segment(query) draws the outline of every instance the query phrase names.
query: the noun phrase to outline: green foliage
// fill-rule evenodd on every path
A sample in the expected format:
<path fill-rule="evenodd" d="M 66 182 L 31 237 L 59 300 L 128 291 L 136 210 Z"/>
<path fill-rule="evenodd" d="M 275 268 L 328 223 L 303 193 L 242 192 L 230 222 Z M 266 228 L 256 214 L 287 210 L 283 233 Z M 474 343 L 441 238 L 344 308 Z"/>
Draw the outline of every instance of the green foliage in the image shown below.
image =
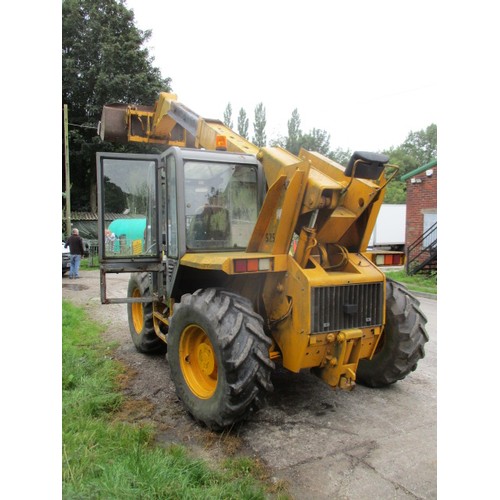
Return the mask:
<path fill-rule="evenodd" d="M 228 103 L 223 116 L 223 122 L 228 128 L 233 129 L 232 112 L 232 108 L 231 103 Z"/>
<path fill-rule="evenodd" d="M 308 133 L 304 134 L 300 136 L 300 147 L 301 147 L 309 151 L 314 151 L 324 155 L 328 155 L 330 148 L 330 135 L 324 130 L 314 128 Z"/>
<path fill-rule="evenodd" d="M 415 132 L 410 132 L 402 147 L 409 155 L 417 159 L 420 166 L 425 164 L 438 157 L 437 156 L 437 125 L 432 124 L 425 129 Z"/>
<path fill-rule="evenodd" d="M 352 151 L 350 149 L 344 150 L 340 148 L 336 148 L 335 150 L 329 152 L 326 156 L 327 156 L 334 161 L 345 167 L 347 167 L 347 166 L 352 155 Z"/>
<path fill-rule="evenodd" d="M 261 147 L 266 146 L 267 139 L 265 134 L 266 118 L 266 112 L 263 103 L 259 103 L 255 109 L 255 116 L 253 126 L 254 131 L 253 142 L 256 146 Z"/>
<path fill-rule="evenodd" d="M 405 182 L 393 179 L 388 185 L 386 189 L 387 189 L 386 194 L 384 199 L 384 203 L 391 204 L 406 204 L 406 187 Z"/>
<path fill-rule="evenodd" d="M 403 143 L 396 147 L 392 147 L 382 153 L 389 155 L 389 162 L 400 166 L 399 177 L 437 158 L 437 126 L 431 123 L 426 129 L 415 132 L 411 131 Z"/>
<path fill-rule="evenodd" d="M 170 90 L 170 78 L 163 79 L 158 68 L 153 67 L 153 59 L 144 46 L 151 35 L 151 31 L 142 31 L 135 26 L 134 14 L 119 0 L 65 0 L 62 5 L 62 92 L 63 102 L 68 104 L 71 120 L 77 123 L 90 123 L 95 125 L 100 117 L 103 104 L 112 102 L 143 103 L 154 102 L 159 92 Z"/>
<path fill-rule="evenodd" d="M 99 270 L 99 265 L 100 265 L 98 256 L 96 255 L 91 256 L 93 257 L 88 257 L 82 258 L 81 262 L 80 263 L 80 270 L 97 271 Z"/>
<path fill-rule="evenodd" d="M 281 135 L 280 135 L 277 137 L 271 138 L 269 142 L 269 145 L 272 147 L 280 147 L 286 149 L 286 137 Z"/>
<path fill-rule="evenodd" d="M 393 271 L 391 270 L 386 270 L 385 273 L 387 277 L 402 283 L 411 291 L 424 292 L 426 293 L 437 294 L 437 274 L 427 275 L 429 274 L 420 274 L 408 276 L 404 270 Z"/>
<path fill-rule="evenodd" d="M 72 191 L 71 202 L 73 210 L 95 211 L 96 205 L 95 151 L 117 150 L 116 146 L 101 142 L 97 135 L 97 124 L 100 119 L 104 104 L 120 102 L 129 103 L 153 104 L 161 91 L 171 91 L 170 78 L 163 78 L 159 69 L 153 66 L 154 59 L 149 53 L 145 45 L 151 35 L 151 31 L 143 31 L 136 27 L 133 11 L 128 9 L 122 0 L 65 0 L 62 4 L 62 102 L 68 105 L 68 114 L 70 126 L 69 142 Z M 63 191 L 65 188 L 65 175 L 63 167 Z"/>
<path fill-rule="evenodd" d="M 287 122 L 288 136 L 284 137 L 279 137 L 271 141 L 271 145 L 283 147 L 293 154 L 298 155 L 301 148 L 311 151 L 317 152 L 326 156 L 330 156 L 330 136 L 325 130 L 314 128 L 306 134 L 301 129 L 301 118 L 296 107 L 292 113 L 290 120 Z"/>
<path fill-rule="evenodd" d="M 399 175 L 389 183 L 386 189 L 384 203 L 400 204 L 406 202 L 406 184 L 399 180 L 400 176 L 427 163 L 437 157 L 437 126 L 432 124 L 424 130 L 409 133 L 404 143 L 397 147 L 393 147 L 383 152 L 390 157 L 388 162 L 400 166 Z M 302 146 L 306 150 L 318 152 L 346 167 L 352 155 L 352 151 L 339 148 L 330 151 L 330 135 L 324 130 L 314 128 L 308 133 L 303 133 L 300 126 L 301 122 L 298 110 L 294 109 L 288 124 L 288 136 L 271 140 L 271 146 L 281 146 L 297 156 Z"/>
<path fill-rule="evenodd" d="M 424 130 L 409 133 L 404 143 L 397 147 L 393 147 L 382 152 L 389 156 L 389 163 L 401 166 L 398 176 L 388 184 L 384 202 L 398 204 L 406 202 L 406 184 L 396 179 L 402 175 L 425 164 L 437 157 L 437 126 L 432 124 Z M 308 133 L 303 133 L 300 127 L 301 120 L 297 109 L 294 110 L 288 124 L 288 136 L 271 140 L 271 145 L 283 147 L 295 155 L 299 153 L 301 147 L 310 151 L 318 152 L 346 167 L 352 155 L 352 151 L 339 148 L 330 151 L 330 135 L 324 130 L 314 128 Z"/>
<path fill-rule="evenodd" d="M 154 430 L 150 427 L 131 424 L 111 419 L 120 407 L 122 398 L 118 390 L 116 380 L 120 370 L 111 357 L 110 346 L 103 343 L 100 337 L 103 327 L 89 320 L 84 311 L 67 302 L 63 302 L 62 332 L 63 336 L 63 408 L 62 493 L 64 498 L 124 499 L 141 498 L 198 499 L 207 498 L 231 499 L 235 498 L 262 499 L 266 497 L 262 486 L 256 478 L 256 469 L 249 460 L 241 459 L 233 461 L 229 460 L 219 469 L 209 467 L 206 462 L 190 457 L 185 448 L 180 446 L 160 447 L 154 445 Z"/>
<path fill-rule="evenodd" d="M 298 155 L 301 146 L 301 142 L 302 132 L 300 126 L 301 122 L 299 114 L 297 108 L 295 108 L 292 113 L 291 117 L 287 124 L 288 126 L 288 136 L 286 137 L 285 148 L 294 155 Z"/>
<path fill-rule="evenodd" d="M 238 134 L 242 137 L 246 139 L 249 139 L 248 134 L 249 120 L 247 116 L 246 111 L 242 108 L 240 108 L 237 125 L 238 130 Z"/>
<path fill-rule="evenodd" d="M 384 203 L 406 203 L 406 184 L 402 181 L 397 180 L 403 175 L 437 158 L 437 125 L 431 124 L 426 129 L 415 132 L 411 131 L 403 143 L 396 147 L 392 147 L 382 152 L 389 157 L 389 163 L 398 165 L 400 169 L 395 179 L 388 184 Z"/>
<path fill-rule="evenodd" d="M 123 190 L 115 184 L 110 181 L 108 177 L 104 177 L 104 187 L 106 194 L 106 207 L 107 211 L 118 213 L 122 213 L 127 206 L 127 197 Z"/>

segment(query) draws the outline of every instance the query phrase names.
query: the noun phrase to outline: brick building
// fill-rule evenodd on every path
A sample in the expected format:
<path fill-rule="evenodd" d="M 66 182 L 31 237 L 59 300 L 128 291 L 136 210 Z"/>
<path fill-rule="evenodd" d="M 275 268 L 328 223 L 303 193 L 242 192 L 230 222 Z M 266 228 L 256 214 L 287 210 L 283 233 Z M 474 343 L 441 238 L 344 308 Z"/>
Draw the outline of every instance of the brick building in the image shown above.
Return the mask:
<path fill-rule="evenodd" d="M 407 251 L 407 265 L 411 264 L 412 258 L 422 265 L 425 261 L 430 265 L 437 266 L 437 160 L 434 160 L 402 176 L 401 180 L 406 182 L 407 199 L 406 204 L 406 233 L 405 244 Z"/>

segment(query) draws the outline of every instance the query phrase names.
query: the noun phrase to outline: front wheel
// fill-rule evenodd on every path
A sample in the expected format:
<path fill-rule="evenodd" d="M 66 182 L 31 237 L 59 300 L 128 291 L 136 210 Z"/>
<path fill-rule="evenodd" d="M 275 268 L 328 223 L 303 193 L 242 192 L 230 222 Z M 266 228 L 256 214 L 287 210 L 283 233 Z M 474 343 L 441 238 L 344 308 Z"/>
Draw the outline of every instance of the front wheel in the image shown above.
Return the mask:
<path fill-rule="evenodd" d="M 169 330 L 167 357 L 177 394 L 193 417 L 213 430 L 220 430 L 246 418 L 250 413 L 260 407 L 264 394 L 273 388 L 269 377 L 275 365 L 269 358 L 270 338 L 263 332 L 263 319 L 253 311 L 251 304 L 247 299 L 229 292 L 213 289 L 207 289 L 184 295 L 174 311 Z"/>
<path fill-rule="evenodd" d="M 127 304 L 128 320 L 131 337 L 136 348 L 139 352 L 147 354 L 154 354 L 166 352 L 167 346 L 165 342 L 156 335 L 154 327 L 153 310 L 153 306 L 152 302 L 133 302 Z M 145 297 L 150 295 L 150 290 L 149 277 L 148 273 L 132 273 L 129 280 L 128 289 L 128 298 L 135 298 Z"/>
<path fill-rule="evenodd" d="M 364 385 L 371 387 L 380 387 L 392 384 L 404 378 L 410 373 L 416 369 L 418 361 L 425 356 L 424 345 L 430 339 L 425 329 L 426 318 L 419 307 L 419 301 L 400 283 L 387 279 L 386 286 L 386 324 L 376 352 L 371 360 L 364 359 L 360 360 L 357 371 L 357 380 Z"/>

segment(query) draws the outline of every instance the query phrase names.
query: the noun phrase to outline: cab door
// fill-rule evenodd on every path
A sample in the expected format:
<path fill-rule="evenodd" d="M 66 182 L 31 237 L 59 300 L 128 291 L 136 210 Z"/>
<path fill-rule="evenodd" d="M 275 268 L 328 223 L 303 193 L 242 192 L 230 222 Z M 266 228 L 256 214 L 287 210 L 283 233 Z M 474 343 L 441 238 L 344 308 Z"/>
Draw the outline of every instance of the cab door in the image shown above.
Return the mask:
<path fill-rule="evenodd" d="M 165 281 L 163 257 L 166 238 L 164 230 L 165 198 L 162 193 L 165 189 L 165 168 L 159 155 L 149 155 L 110 153 L 97 153 L 97 166 L 99 253 L 101 280 L 101 303 L 149 302 L 157 300 L 165 295 L 164 285 Z M 128 273 L 132 272 L 152 272 L 152 297 L 124 298 L 108 298 L 106 291 L 106 275 L 110 273 Z"/>
<path fill-rule="evenodd" d="M 185 252 L 185 240 L 184 225 L 179 225 L 179 219 L 184 220 L 184 214 L 181 203 L 183 200 L 183 182 L 182 169 L 177 167 L 183 163 L 179 147 L 171 147 L 161 155 L 162 175 L 162 182 L 165 186 L 163 191 L 166 195 L 163 206 L 164 219 L 160 222 L 160 226 L 165 237 L 165 270 L 166 296 L 170 297 L 174 287 L 179 265 L 179 261 L 181 257 Z"/>

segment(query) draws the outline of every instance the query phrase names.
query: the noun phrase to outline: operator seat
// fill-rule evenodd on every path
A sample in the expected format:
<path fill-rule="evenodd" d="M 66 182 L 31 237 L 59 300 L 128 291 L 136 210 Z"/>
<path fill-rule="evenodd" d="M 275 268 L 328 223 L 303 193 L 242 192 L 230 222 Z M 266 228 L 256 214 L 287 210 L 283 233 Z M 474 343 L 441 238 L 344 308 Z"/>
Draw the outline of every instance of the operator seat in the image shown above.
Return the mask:
<path fill-rule="evenodd" d="M 198 208 L 189 228 L 187 238 L 187 245 L 191 248 L 216 248 L 225 247 L 230 245 L 230 235 L 231 237 L 229 211 L 224 207 L 208 205 Z"/>

